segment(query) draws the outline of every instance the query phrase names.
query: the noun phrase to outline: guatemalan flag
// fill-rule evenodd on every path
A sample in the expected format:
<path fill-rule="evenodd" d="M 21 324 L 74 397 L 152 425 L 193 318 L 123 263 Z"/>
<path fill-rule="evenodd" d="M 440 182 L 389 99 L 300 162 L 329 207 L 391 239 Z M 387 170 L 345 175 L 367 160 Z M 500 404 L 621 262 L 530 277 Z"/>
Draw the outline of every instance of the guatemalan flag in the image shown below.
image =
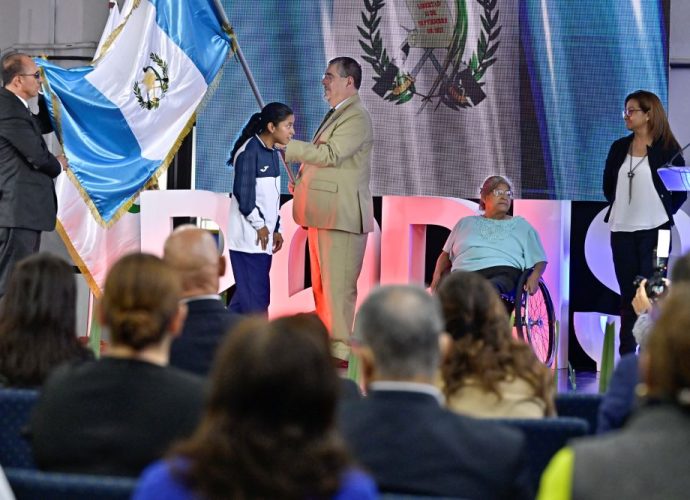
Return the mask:
<path fill-rule="evenodd" d="M 56 184 L 59 204 L 57 230 L 95 295 L 99 297 L 109 267 L 123 255 L 140 249 L 140 229 L 137 196 L 144 186 L 165 170 L 193 121 L 195 111 L 228 55 L 231 42 L 213 6 L 213 0 L 127 0 L 121 12 L 113 5 L 94 61 L 90 66 L 66 70 L 37 59 L 43 70 L 47 102 L 70 165 L 67 175 L 59 175 Z"/>
<path fill-rule="evenodd" d="M 70 166 L 69 172 L 95 217 L 104 227 L 113 224 L 129 207 L 146 184 L 164 171 L 172 159 L 180 143 L 193 124 L 195 111 L 224 62 L 231 47 L 231 39 L 223 29 L 212 0 L 133 0 L 123 14 L 122 21 L 105 42 L 99 58 L 87 67 L 65 69 L 40 61 L 49 91 L 48 104 Z"/>

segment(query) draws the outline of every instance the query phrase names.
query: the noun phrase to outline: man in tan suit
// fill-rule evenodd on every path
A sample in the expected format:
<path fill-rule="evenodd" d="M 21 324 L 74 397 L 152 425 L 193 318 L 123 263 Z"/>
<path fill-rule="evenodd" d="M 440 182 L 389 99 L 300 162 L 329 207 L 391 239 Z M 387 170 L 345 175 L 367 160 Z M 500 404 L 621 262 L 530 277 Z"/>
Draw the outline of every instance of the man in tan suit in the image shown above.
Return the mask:
<path fill-rule="evenodd" d="M 302 161 L 294 189 L 293 214 L 296 223 L 308 229 L 312 286 L 318 314 L 332 333 L 332 355 L 339 360 L 339 367 L 346 367 L 350 351 L 349 340 L 352 329 L 357 292 L 357 280 L 361 270 L 368 234 L 374 228 L 372 199 L 369 187 L 371 154 L 373 139 L 371 118 L 361 102 L 358 93 L 361 82 L 361 66 L 350 57 L 339 57 L 330 61 L 322 81 L 325 98 L 332 107 L 322 122 L 311 143 L 293 140 L 287 145 L 285 157 L 288 162 Z"/>

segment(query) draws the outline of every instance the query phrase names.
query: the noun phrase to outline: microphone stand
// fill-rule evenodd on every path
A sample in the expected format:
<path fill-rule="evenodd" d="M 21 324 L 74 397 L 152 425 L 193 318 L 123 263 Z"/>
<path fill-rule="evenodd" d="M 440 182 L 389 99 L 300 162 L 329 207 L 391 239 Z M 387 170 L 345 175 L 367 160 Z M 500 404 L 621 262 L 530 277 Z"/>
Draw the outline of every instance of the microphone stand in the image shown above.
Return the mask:
<path fill-rule="evenodd" d="M 690 146 L 690 142 L 674 154 L 671 159 L 658 169 L 657 171 L 666 188 L 670 191 L 690 191 L 690 167 L 686 166 L 675 166 L 671 163 L 682 154 Z"/>
<path fill-rule="evenodd" d="M 668 161 L 661 167 L 659 168 L 670 168 L 675 166 L 671 163 L 680 155 L 689 147 L 690 147 L 690 143 L 688 143 L 681 149 L 674 154 L 672 158 Z"/>

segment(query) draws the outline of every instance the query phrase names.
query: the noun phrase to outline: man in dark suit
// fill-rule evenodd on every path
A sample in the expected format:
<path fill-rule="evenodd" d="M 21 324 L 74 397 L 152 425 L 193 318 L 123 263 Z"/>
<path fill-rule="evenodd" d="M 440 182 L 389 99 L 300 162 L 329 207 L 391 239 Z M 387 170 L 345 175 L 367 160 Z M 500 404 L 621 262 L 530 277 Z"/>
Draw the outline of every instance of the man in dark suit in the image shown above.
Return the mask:
<path fill-rule="evenodd" d="M 231 329 L 240 317 L 228 311 L 218 294 L 219 278 L 225 273 L 226 265 L 225 257 L 219 254 L 215 239 L 208 231 L 190 225 L 179 227 L 167 238 L 164 249 L 164 260 L 182 276 L 183 296 L 188 308 L 188 313 L 182 333 L 172 342 L 169 365 L 204 376 L 208 374 L 216 351 L 225 334 Z"/>
<path fill-rule="evenodd" d="M 39 98 L 39 115 L 34 117 L 28 106 L 28 100 L 37 96 L 40 88 L 41 80 L 40 72 L 34 61 L 27 54 L 15 53 L 2 59 L 2 79 L 4 86 L 0 91 L 0 298 L 4 295 L 6 282 L 16 262 L 33 253 L 37 252 L 40 246 L 41 232 L 55 230 L 57 203 L 53 180 L 68 164 L 63 154 L 57 157 L 50 153 L 41 135 L 53 131 L 43 98 Z"/>
<path fill-rule="evenodd" d="M 529 482 L 524 438 L 520 433 L 491 422 L 457 415 L 445 409 L 441 392 L 432 384 L 438 369 L 442 344 L 447 345 L 448 337 L 442 333 L 444 324 L 440 307 L 436 299 L 420 288 L 409 286 L 382 287 L 370 295 L 360 309 L 355 325 L 356 352 L 359 357 L 369 394 L 363 401 L 343 402 L 340 414 L 340 427 L 356 460 L 372 473 L 382 492 L 480 499 L 510 499 L 533 498 Z"/>

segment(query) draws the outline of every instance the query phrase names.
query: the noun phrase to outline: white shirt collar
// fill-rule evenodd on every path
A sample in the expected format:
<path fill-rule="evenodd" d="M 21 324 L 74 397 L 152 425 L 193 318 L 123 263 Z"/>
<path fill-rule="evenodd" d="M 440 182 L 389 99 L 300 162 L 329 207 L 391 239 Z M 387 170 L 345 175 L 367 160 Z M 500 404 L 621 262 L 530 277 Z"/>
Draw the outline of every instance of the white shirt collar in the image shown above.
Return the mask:
<path fill-rule="evenodd" d="M 356 94 L 353 95 L 348 97 L 340 102 L 335 106 L 331 109 L 337 110 L 342 107 L 342 106 L 353 98 Z"/>
<path fill-rule="evenodd" d="M 391 381 L 377 381 L 369 384 L 369 390 L 374 391 L 378 390 L 385 391 L 399 391 L 424 393 L 432 396 L 437 399 L 440 405 L 444 404 L 443 396 L 438 388 L 431 384 L 415 382 Z"/>
<path fill-rule="evenodd" d="M 184 303 L 185 304 L 192 301 L 207 300 L 221 300 L 221 296 L 214 294 L 210 294 L 206 295 L 202 295 L 184 298 L 180 300 L 180 303 Z"/>
<path fill-rule="evenodd" d="M 20 96 L 16 94 L 15 95 L 23 104 L 28 110 L 29 108 L 28 102 L 25 99 Z"/>

